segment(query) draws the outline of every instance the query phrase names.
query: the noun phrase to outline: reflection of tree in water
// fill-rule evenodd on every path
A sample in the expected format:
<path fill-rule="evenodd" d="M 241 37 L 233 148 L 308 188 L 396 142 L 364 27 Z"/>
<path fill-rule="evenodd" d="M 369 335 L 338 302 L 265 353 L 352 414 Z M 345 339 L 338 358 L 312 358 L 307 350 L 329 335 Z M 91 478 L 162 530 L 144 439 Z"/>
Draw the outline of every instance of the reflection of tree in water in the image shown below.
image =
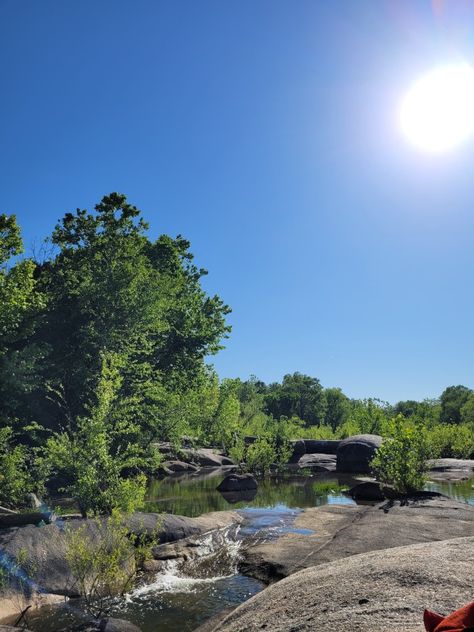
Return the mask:
<path fill-rule="evenodd" d="M 195 516 L 208 512 L 243 508 L 248 506 L 261 508 L 285 505 L 291 508 L 300 508 L 317 506 L 337 501 L 345 502 L 341 492 L 353 483 L 353 479 L 333 476 L 332 478 L 311 476 L 303 476 L 299 474 L 285 473 L 260 479 L 257 493 L 254 499 L 245 497 L 239 500 L 233 497 L 230 503 L 215 489 L 222 478 L 217 477 L 205 478 L 191 477 L 175 479 L 171 477 L 161 480 L 152 481 L 149 488 L 146 506 L 147 511 L 162 511 L 191 516 Z"/>

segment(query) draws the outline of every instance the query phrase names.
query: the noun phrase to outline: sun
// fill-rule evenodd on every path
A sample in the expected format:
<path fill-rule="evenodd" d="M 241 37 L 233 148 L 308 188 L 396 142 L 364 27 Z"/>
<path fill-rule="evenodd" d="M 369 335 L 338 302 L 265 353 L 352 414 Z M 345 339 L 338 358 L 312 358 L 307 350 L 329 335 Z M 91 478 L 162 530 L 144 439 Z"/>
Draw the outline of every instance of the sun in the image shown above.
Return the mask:
<path fill-rule="evenodd" d="M 409 90 L 402 101 L 400 113 L 400 124 L 405 135 L 411 144 L 424 151 L 434 153 L 440 153 L 448 151 L 457 146 L 474 133 L 474 69 L 469 65 L 464 63 L 455 65 L 442 66 L 433 70 L 416 81 Z"/>

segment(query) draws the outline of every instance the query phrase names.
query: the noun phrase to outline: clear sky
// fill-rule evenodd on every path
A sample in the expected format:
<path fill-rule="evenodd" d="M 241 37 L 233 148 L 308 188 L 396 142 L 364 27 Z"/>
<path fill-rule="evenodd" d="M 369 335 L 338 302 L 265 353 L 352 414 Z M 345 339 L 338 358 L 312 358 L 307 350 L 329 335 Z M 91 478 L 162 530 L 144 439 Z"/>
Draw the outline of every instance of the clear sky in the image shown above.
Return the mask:
<path fill-rule="evenodd" d="M 144 211 L 154 237 L 163 232 L 189 237 L 198 264 L 209 269 L 205 288 L 220 295 L 233 309 L 231 338 L 214 363 L 221 377 L 255 375 L 268 382 L 297 370 L 318 377 L 325 386 L 339 386 L 352 397 L 377 396 L 390 401 L 437 396 L 446 385 L 462 383 L 474 388 L 474 177 L 474 140 L 447 154 L 432 156 L 412 148 L 399 131 L 398 114 L 401 98 L 414 79 L 434 66 L 462 58 L 474 62 L 474 4 L 466 1 L 340 0 L 0 0 L 0 212 L 17 213 L 28 246 L 46 236 L 65 211 L 91 207 L 106 193 L 119 190 Z"/>

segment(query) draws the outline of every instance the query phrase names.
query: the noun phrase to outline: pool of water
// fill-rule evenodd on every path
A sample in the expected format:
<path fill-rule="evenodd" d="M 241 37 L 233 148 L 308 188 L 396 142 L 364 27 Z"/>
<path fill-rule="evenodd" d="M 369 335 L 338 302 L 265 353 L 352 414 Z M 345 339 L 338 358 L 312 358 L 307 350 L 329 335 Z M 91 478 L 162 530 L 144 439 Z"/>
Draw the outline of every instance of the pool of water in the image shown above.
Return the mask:
<path fill-rule="evenodd" d="M 166 512 L 194 517 L 208 512 L 235 509 L 258 508 L 272 510 L 276 508 L 280 511 L 284 509 L 300 509 L 332 503 L 352 503 L 351 499 L 344 495 L 343 491 L 348 489 L 357 482 L 356 477 L 339 475 L 323 476 L 305 476 L 300 473 L 284 472 L 260 480 L 256 494 L 247 492 L 241 495 L 231 496 L 223 495 L 215 489 L 228 471 L 222 470 L 207 471 L 202 471 L 193 476 L 187 475 L 169 477 L 151 482 L 146 501 L 146 511 Z"/>
<path fill-rule="evenodd" d="M 145 632 L 191 632 L 201 624 L 221 611 L 236 606 L 260 591 L 264 586 L 258 581 L 244 576 L 238 572 L 239 545 L 248 538 L 267 540 L 292 531 L 306 533 L 311 531 L 295 529 L 294 518 L 305 508 L 334 503 L 354 503 L 343 492 L 358 481 L 357 477 L 335 475 L 318 475 L 308 476 L 293 472 L 287 472 L 260 480 L 257 492 L 240 496 L 225 497 L 215 489 L 227 471 L 215 470 L 192 475 L 176 476 L 150 482 L 145 510 L 196 516 L 207 512 L 234 509 L 243 515 L 244 523 L 237 533 L 223 534 L 224 540 L 204 560 L 205 564 L 194 563 L 189 570 L 178 569 L 171 561 L 165 571 L 148 580 L 129 594 L 125 600 L 119 601 L 113 605 L 111 614 L 134 622 Z M 30 618 L 31 630 L 57 632 L 72 629 L 80 613 L 80 603 L 70 603 L 64 608 L 43 609 L 40 614 Z M 457 483 L 428 483 L 427 489 L 440 492 L 457 499 L 474 505 L 474 479 Z M 227 554 L 222 562 L 222 550 Z"/>

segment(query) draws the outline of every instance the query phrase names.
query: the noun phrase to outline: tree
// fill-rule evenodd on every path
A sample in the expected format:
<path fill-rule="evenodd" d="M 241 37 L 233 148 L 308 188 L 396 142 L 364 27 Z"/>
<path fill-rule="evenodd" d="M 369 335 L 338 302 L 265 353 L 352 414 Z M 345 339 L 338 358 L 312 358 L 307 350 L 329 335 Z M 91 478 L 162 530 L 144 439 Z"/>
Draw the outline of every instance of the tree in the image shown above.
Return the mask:
<path fill-rule="evenodd" d="M 44 303 L 44 298 L 38 291 L 35 276 L 36 265 L 29 259 L 17 259 L 23 252 L 23 245 L 19 228 L 14 215 L 8 216 L 3 213 L 0 217 L 0 399 L 1 403 L 0 414 L 0 424 L 16 425 L 16 418 L 21 416 L 18 406 L 18 402 L 29 395 L 38 381 L 36 369 L 37 361 L 41 359 L 42 353 L 38 345 L 30 344 L 35 329 L 37 316 Z M 16 258 L 16 262 L 12 264 L 11 258 Z"/>
<path fill-rule="evenodd" d="M 452 423 L 459 424 L 461 421 L 461 410 L 468 400 L 473 391 L 465 386 L 460 385 L 456 386 L 450 386 L 444 390 L 440 398 L 441 407 L 440 420 L 443 423 Z"/>
<path fill-rule="evenodd" d="M 474 430 L 474 393 L 471 392 L 465 402 L 462 406 L 460 410 L 462 423 L 469 424 L 473 426 L 473 432 Z"/>
<path fill-rule="evenodd" d="M 284 376 L 282 384 L 271 384 L 265 397 L 266 412 L 277 419 L 283 416 L 290 418 L 296 416 L 303 420 L 309 425 L 323 424 L 327 405 L 324 390 L 318 379 L 297 372 Z"/>
<path fill-rule="evenodd" d="M 329 388 L 324 390 L 327 404 L 325 419 L 325 424 L 330 426 L 334 430 L 343 424 L 346 420 L 350 411 L 350 401 L 344 394 L 340 388 Z"/>
<path fill-rule="evenodd" d="M 216 296 L 208 296 L 199 283 L 206 271 L 195 267 L 188 242 L 179 235 L 175 240 L 165 234 L 152 243 L 147 236 L 147 225 L 137 208 L 129 204 L 124 195 L 113 193 L 103 198 L 92 213 L 79 209 L 74 213 L 67 213 L 55 229 L 51 238 L 57 254 L 37 268 L 38 286 L 47 297 L 47 313 L 40 319 L 34 341 L 47 350 L 35 391 L 19 405 L 23 413 L 55 430 L 66 428 L 84 415 L 94 399 L 94 390 L 100 373 L 102 353 L 114 353 L 122 358 L 120 399 L 130 415 L 142 426 L 145 440 L 150 441 L 158 426 L 176 427 L 177 399 L 182 402 L 187 393 L 200 385 L 207 371 L 203 358 L 217 352 L 230 329 L 224 321 L 230 309 Z"/>
<path fill-rule="evenodd" d="M 115 407 L 121 384 L 119 368 L 120 358 L 108 353 L 102 357 L 101 372 L 95 392 L 96 400 L 86 416 L 81 417 L 67 430 L 56 434 L 47 441 L 43 460 L 44 470 L 49 472 L 49 478 L 53 477 L 66 482 L 63 489 L 75 498 L 84 517 L 90 514 L 111 514 L 115 508 L 130 514 L 143 503 L 146 483 L 144 472 L 158 466 L 160 456 L 152 450 L 147 452 L 140 439 L 141 430 L 139 425 L 120 414 L 120 409 Z"/>

